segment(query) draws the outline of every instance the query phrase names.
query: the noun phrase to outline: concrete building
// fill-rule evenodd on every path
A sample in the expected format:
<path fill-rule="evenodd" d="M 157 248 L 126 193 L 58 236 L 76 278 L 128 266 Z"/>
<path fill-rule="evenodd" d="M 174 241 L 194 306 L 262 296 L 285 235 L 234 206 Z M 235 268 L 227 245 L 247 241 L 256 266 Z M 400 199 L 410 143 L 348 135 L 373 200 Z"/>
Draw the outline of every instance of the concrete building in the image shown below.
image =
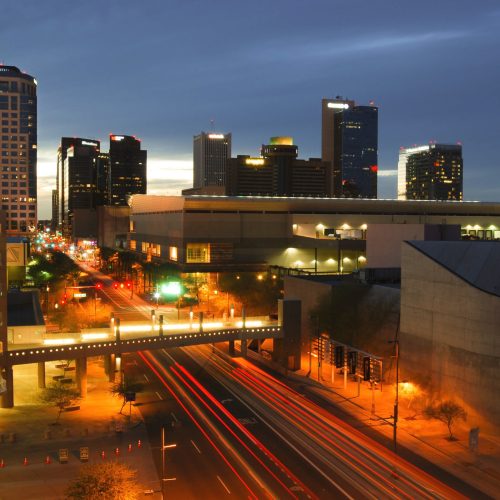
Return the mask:
<path fill-rule="evenodd" d="M 498 381 L 500 377 L 500 345 L 499 341 L 500 321 L 500 242 L 476 241 L 456 242 L 408 242 L 403 244 L 402 259 L 400 344 L 401 348 L 401 375 L 433 391 L 438 399 L 453 399 L 464 405 L 469 414 L 468 424 L 472 427 L 486 421 L 500 427 L 500 396 L 498 390 Z"/>
<path fill-rule="evenodd" d="M 96 209 L 97 229 L 97 246 L 101 247 L 116 248 L 125 248 L 127 244 L 127 235 L 130 228 L 130 212 L 131 210 L 129 206 L 117 207 L 119 206 L 101 206 Z"/>
<path fill-rule="evenodd" d="M 225 194 L 229 196 L 250 196 L 254 195 L 277 196 L 316 196 L 320 197 L 331 196 L 332 174 L 331 163 L 312 158 L 305 160 L 298 159 L 298 147 L 294 145 L 292 137 L 272 137 L 268 145 L 262 145 L 260 158 L 243 155 L 228 160 L 226 187 Z"/>
<path fill-rule="evenodd" d="M 322 160 L 331 163 L 333 170 L 333 183 L 331 187 L 334 197 L 361 198 L 377 198 L 378 146 L 378 108 L 372 104 L 365 106 L 356 105 L 354 101 L 338 96 L 334 99 L 322 99 Z"/>
<path fill-rule="evenodd" d="M 468 237 L 473 232 L 485 239 L 500 238 L 500 204 L 495 203 L 376 200 L 356 200 L 319 198 L 183 196 L 179 197 L 157 196 L 133 196 L 131 208 L 131 229 L 128 237 L 131 250 L 155 260 L 172 262 L 185 271 L 213 271 L 231 269 L 263 269 L 270 265 L 316 272 L 353 272 L 366 266 L 366 236 L 371 224 L 455 224 L 460 226 L 462 237 Z"/>
<path fill-rule="evenodd" d="M 226 183 L 226 169 L 227 161 L 231 156 L 231 133 L 210 133 L 202 132 L 193 138 L 193 188 L 197 189 L 215 186 L 224 186 Z"/>
<path fill-rule="evenodd" d="M 7 219 L 5 229 L 9 235 L 22 235 L 36 230 L 37 222 L 37 83 L 34 77 L 20 71 L 17 67 L 0 65 L 0 107 L 1 123 L 0 162 L 2 173 L 2 209 L 6 214 Z"/>
<path fill-rule="evenodd" d="M 431 144 L 409 148 L 401 148 L 398 165 L 398 199 L 435 200 L 454 200 L 461 201 L 463 197 L 463 169 L 462 148 L 460 144 L 454 145 L 430 143 Z"/>

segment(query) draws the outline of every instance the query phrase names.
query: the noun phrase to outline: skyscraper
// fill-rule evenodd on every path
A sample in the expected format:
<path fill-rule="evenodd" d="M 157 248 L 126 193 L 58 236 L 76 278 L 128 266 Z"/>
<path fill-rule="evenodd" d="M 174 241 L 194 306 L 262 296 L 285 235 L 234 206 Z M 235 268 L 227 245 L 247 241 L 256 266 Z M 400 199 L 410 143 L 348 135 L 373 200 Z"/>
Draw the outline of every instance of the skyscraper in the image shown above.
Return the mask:
<path fill-rule="evenodd" d="M 141 150 L 141 141 L 133 136 L 118 135 L 110 134 L 109 162 L 109 205 L 124 206 L 128 205 L 128 199 L 131 195 L 138 194 L 146 194 L 147 186 L 147 150 Z"/>
<path fill-rule="evenodd" d="M 59 226 L 61 231 L 69 237 L 72 233 L 73 214 L 75 209 L 92 209 L 103 203 L 103 196 L 98 187 L 99 171 L 100 141 L 91 139 L 63 137 L 58 151 L 57 174 L 58 196 L 57 195 Z"/>
<path fill-rule="evenodd" d="M 16 234 L 21 235 L 36 229 L 37 223 L 37 81 L 31 76 L 22 72 L 15 66 L 0 66 L 0 103 L 1 125 L 0 162 L 2 173 L 2 208 L 6 213 L 6 234 Z"/>
<path fill-rule="evenodd" d="M 231 134 L 211 133 L 202 132 L 193 138 L 193 188 L 200 188 L 210 186 L 224 186 L 226 181 L 226 169 L 227 161 L 231 156 Z"/>
<path fill-rule="evenodd" d="M 375 105 L 363 106 L 358 106 L 354 101 L 338 97 L 334 99 L 322 99 L 322 160 L 332 163 L 333 177 L 331 189 L 335 197 L 350 197 L 377 198 L 378 146 L 378 109 Z"/>
<path fill-rule="evenodd" d="M 398 199 L 437 200 L 454 200 L 461 201 L 463 197 L 463 170 L 462 145 L 439 144 L 431 143 L 432 144 L 407 148 L 401 148 L 398 165 Z"/>

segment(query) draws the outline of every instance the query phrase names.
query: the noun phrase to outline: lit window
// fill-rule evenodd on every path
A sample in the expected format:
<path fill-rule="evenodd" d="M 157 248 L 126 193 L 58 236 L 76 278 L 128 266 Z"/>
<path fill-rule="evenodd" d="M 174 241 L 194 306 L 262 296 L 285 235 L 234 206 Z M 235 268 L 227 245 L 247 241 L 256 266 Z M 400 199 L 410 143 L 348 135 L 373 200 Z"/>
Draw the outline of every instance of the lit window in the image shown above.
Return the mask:
<path fill-rule="evenodd" d="M 169 256 L 170 260 L 175 261 L 179 260 L 178 259 L 178 248 L 175 246 L 170 246 L 169 249 Z"/>
<path fill-rule="evenodd" d="M 210 245 L 207 243 L 188 243 L 186 249 L 186 263 L 210 263 Z"/>

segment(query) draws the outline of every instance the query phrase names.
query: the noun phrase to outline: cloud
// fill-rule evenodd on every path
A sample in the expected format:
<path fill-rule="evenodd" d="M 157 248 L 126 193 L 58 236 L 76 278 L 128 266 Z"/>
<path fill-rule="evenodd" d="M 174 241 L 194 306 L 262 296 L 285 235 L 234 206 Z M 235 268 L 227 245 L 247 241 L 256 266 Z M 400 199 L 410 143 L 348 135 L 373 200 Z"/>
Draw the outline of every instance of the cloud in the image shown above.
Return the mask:
<path fill-rule="evenodd" d="M 397 176 L 398 172 L 397 169 L 387 169 L 385 170 L 378 170 L 378 177 L 390 177 Z"/>

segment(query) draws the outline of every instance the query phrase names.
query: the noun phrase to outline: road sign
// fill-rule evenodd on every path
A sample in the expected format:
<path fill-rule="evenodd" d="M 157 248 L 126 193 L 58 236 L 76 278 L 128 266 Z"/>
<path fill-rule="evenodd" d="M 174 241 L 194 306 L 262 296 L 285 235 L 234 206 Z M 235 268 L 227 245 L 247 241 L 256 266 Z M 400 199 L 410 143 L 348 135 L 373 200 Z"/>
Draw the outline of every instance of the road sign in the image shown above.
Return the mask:
<path fill-rule="evenodd" d="M 89 448 L 87 447 L 80 447 L 80 461 L 83 462 L 87 462 L 89 458 Z"/>
<path fill-rule="evenodd" d="M 61 464 L 69 462 L 68 461 L 69 456 L 68 449 L 59 449 L 59 461 Z"/>

